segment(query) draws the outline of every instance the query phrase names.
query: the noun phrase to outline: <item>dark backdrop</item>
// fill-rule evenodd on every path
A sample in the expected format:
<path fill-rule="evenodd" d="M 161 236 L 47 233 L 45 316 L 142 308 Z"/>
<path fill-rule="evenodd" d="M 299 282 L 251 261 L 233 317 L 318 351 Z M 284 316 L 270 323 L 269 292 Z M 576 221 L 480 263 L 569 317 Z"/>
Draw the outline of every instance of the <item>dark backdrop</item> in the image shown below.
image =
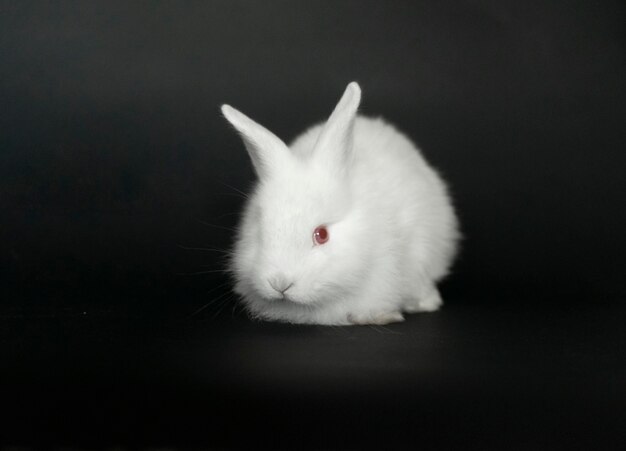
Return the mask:
<path fill-rule="evenodd" d="M 163 312 L 185 317 L 226 288 L 219 272 L 195 276 L 185 274 L 221 268 L 221 252 L 187 250 L 182 247 L 228 248 L 242 203 L 238 190 L 248 190 L 255 178 L 240 139 L 220 115 L 219 104 L 229 102 L 288 141 L 313 122 L 326 118 L 348 82 L 356 79 L 363 88 L 362 113 L 385 116 L 412 137 L 451 184 L 466 238 L 456 270 L 444 288 L 450 313 L 464 305 L 512 305 L 522 302 L 541 312 L 543 303 L 591 305 L 624 297 L 626 118 L 626 9 L 621 1 L 343 1 L 228 1 L 198 2 L 0 2 L 0 274 L 4 321 L 3 342 L 15 360 L 35 351 L 45 353 L 25 363 L 13 378 L 40 373 L 41 363 L 83 356 L 92 372 L 76 367 L 72 381 L 95 375 L 135 360 L 123 351 L 131 342 L 140 353 L 160 327 L 133 333 L 134 324 L 124 322 L 103 328 L 74 322 L 73 315 L 129 309 L 145 317 Z M 277 357 L 266 350 L 276 346 L 294 357 L 300 348 L 264 329 L 263 338 L 247 331 L 250 341 L 269 339 L 269 348 L 246 348 L 247 356 Z M 422 333 L 463 335 L 460 324 L 480 324 L 480 313 L 434 325 L 421 317 Z M 512 348 L 528 358 L 516 370 L 538 364 L 522 338 Z M 624 345 L 613 336 L 594 336 L 599 350 Z M 140 363 L 117 386 L 144 380 Z M 41 319 L 45 313 L 70 315 L 53 327 Z M 543 319 L 543 315 L 531 316 L 508 315 L 509 324 Z M 545 359 L 560 362 L 562 348 L 557 343 Z M 110 396 L 91 385 L 78 396 Z M 540 349 L 555 342 L 549 334 L 534 344 Z M 217 353 L 233 349 L 232 335 L 227 345 L 209 347 Z M 99 342 L 100 358 L 84 357 Z M 72 354 L 68 344 L 87 343 Z M 549 331 L 555 324 L 540 322 L 539 329 Z M 15 361 L 3 359 L 9 374 Z M 555 373 L 572 369 L 557 363 Z M 577 327 L 564 320 L 574 337 Z M 496 314 L 487 329 L 502 319 Z M 598 331 L 608 326 L 599 318 Z M 528 407 L 525 418 L 537 413 Z M 111 400 L 112 413 L 120 406 Z M 463 352 L 452 353 L 463 362 Z M 172 400 L 167 408 L 181 407 Z"/>
<path fill-rule="evenodd" d="M 238 138 L 220 115 L 219 104 L 229 102 L 288 140 L 314 122 L 327 117 L 348 81 L 359 80 L 363 89 L 362 113 L 384 116 L 408 133 L 451 183 L 466 237 L 456 279 L 490 290 L 493 284 L 555 290 L 573 288 L 623 289 L 626 218 L 623 199 L 625 188 L 625 10 L 619 2 L 507 2 L 496 1 L 418 2 L 250 2 L 216 1 L 195 3 L 142 2 L 56 3 L 3 2 L 0 17 L 0 144 L 1 148 L 0 183 L 3 238 L 1 258 L 2 283 L 49 292 L 81 289 L 112 293 L 127 290 L 175 293 L 200 292 L 220 277 L 187 278 L 176 275 L 219 266 L 215 255 L 182 250 L 179 246 L 228 248 L 232 233 L 199 223 L 233 227 L 242 201 L 231 187 L 246 191 L 253 180 L 250 162 Z"/>

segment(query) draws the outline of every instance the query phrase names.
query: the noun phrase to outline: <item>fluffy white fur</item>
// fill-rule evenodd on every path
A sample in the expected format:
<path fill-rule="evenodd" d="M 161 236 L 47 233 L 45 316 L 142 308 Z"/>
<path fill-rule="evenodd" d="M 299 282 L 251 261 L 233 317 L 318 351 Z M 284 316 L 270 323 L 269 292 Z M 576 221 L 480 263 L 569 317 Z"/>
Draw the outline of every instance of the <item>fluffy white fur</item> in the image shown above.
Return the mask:
<path fill-rule="evenodd" d="M 456 252 L 459 235 L 457 221 L 445 184 L 408 138 L 383 120 L 356 116 L 362 93 L 357 83 L 351 82 L 326 124 L 315 125 L 303 133 L 289 147 L 271 132 L 228 105 L 222 107 L 223 114 L 240 133 L 260 179 L 245 207 L 230 266 L 236 281 L 235 289 L 252 315 L 261 319 L 326 325 L 381 324 L 403 320 L 403 312 L 435 311 L 443 304 L 435 283 L 447 274 Z M 313 232 L 318 225 L 326 225 L 330 239 L 323 245 L 314 245 Z"/>

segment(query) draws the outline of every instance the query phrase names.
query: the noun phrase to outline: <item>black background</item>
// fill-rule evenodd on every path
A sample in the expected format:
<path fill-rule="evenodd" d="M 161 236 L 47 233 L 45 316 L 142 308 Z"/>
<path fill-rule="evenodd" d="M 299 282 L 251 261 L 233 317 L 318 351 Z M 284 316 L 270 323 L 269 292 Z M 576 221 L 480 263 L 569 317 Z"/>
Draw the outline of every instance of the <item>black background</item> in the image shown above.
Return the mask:
<path fill-rule="evenodd" d="M 626 9 L 621 2 L 530 2 L 469 0 L 418 2 L 221 1 L 201 2 L 0 2 L 0 313 L 4 402 L 2 444 L 88 446 L 177 446 L 376 447 L 400 444 L 522 449 L 609 445 L 625 440 L 621 428 L 626 405 L 624 320 L 626 231 L 626 156 Z M 412 316 L 406 323 L 385 328 L 324 328 L 252 323 L 239 312 L 222 273 L 190 274 L 221 269 L 243 199 L 255 178 L 241 142 L 219 113 L 219 104 L 230 103 L 287 140 L 328 115 L 348 82 L 357 79 L 363 90 L 362 113 L 386 117 L 413 138 L 450 183 L 466 238 L 454 275 L 442 286 L 447 303 L 439 314 Z M 192 251 L 185 247 L 211 248 L 218 251 Z M 212 300 L 204 311 L 188 316 Z"/>

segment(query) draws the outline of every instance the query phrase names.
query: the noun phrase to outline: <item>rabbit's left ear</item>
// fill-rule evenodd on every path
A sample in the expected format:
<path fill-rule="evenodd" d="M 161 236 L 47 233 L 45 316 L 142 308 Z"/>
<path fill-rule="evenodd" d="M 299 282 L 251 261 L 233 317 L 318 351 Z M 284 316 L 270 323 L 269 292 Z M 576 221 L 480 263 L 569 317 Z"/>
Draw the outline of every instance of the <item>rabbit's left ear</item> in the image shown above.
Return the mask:
<path fill-rule="evenodd" d="M 321 131 L 315 146 L 315 156 L 322 158 L 330 164 L 339 168 L 344 168 L 348 165 L 351 158 L 353 144 L 354 124 L 361 97 L 361 90 L 357 82 L 350 82 L 343 95 L 326 123 Z"/>
<path fill-rule="evenodd" d="M 224 116 L 237 130 L 240 134 L 252 161 L 254 167 L 257 174 L 260 179 L 264 179 L 268 177 L 273 173 L 280 171 L 283 164 L 287 161 L 291 159 L 291 154 L 286 144 L 272 132 L 229 105 L 222 105 L 221 109 Z"/>

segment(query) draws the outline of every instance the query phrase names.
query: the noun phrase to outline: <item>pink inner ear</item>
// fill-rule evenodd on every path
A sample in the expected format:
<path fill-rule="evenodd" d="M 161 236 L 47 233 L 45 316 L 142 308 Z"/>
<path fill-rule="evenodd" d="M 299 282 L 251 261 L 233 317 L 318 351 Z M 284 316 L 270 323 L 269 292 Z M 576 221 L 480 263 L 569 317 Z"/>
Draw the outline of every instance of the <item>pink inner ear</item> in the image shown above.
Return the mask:
<path fill-rule="evenodd" d="M 323 244 L 327 242 L 329 238 L 328 229 L 324 226 L 318 226 L 314 231 L 313 236 L 314 242 L 317 244 Z"/>

